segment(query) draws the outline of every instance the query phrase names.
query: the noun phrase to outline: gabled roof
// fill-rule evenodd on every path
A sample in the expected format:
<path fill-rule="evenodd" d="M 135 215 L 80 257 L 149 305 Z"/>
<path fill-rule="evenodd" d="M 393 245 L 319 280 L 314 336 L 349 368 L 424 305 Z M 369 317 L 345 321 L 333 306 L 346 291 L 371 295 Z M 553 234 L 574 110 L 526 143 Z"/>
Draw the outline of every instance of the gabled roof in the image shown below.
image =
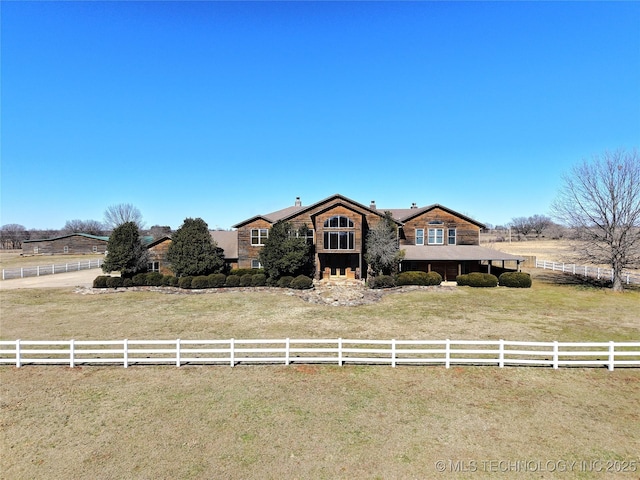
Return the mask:
<path fill-rule="evenodd" d="M 392 214 L 395 219 L 403 223 L 404 223 L 420 215 L 435 209 L 437 208 L 456 216 L 476 225 L 481 228 L 485 228 L 485 225 L 467 216 L 439 204 L 434 204 L 427 206 L 418 208 L 400 209 L 388 209 Z"/>
<path fill-rule="evenodd" d="M 209 233 L 218 246 L 224 250 L 224 257 L 227 259 L 238 259 L 238 231 L 222 230 L 214 230 Z"/>
<path fill-rule="evenodd" d="M 151 248 L 167 240 L 171 240 L 171 236 L 162 236 L 157 239 L 153 239 L 155 237 L 143 237 L 142 241 L 146 248 Z M 143 240 L 148 238 L 152 239 L 151 240 L 152 241 L 146 242 Z"/>
<path fill-rule="evenodd" d="M 314 209 L 326 203 L 328 203 L 336 199 L 347 204 L 353 205 L 364 210 L 379 216 L 383 218 L 385 210 L 379 209 L 373 209 L 340 194 L 335 194 L 331 196 L 307 206 L 293 206 L 263 215 L 258 215 L 237 224 L 232 227 L 234 228 L 238 228 L 254 221 L 258 219 L 262 219 L 272 223 L 282 220 L 286 221 L 298 215 Z M 394 217 L 394 219 L 400 226 L 401 222 Z"/>
<path fill-rule="evenodd" d="M 109 236 L 99 236 L 83 233 L 73 233 L 69 234 L 63 235 L 57 237 L 38 239 L 24 240 L 23 243 L 35 242 L 48 241 L 57 240 L 71 237 L 75 236 L 79 236 L 88 238 L 96 240 L 105 241 L 105 242 L 109 240 Z"/>

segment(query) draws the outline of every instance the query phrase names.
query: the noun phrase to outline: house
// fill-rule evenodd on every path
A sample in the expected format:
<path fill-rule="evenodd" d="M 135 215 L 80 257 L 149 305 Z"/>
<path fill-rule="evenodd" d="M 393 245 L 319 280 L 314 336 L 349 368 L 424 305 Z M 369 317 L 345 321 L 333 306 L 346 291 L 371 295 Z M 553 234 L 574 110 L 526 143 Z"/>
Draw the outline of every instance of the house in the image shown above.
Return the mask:
<path fill-rule="evenodd" d="M 109 236 L 98 236 L 82 233 L 73 233 L 47 239 L 24 240 L 22 245 L 23 255 L 42 255 L 65 254 L 93 254 L 98 253 L 103 254 L 106 252 Z"/>
<path fill-rule="evenodd" d="M 296 198 L 294 205 L 271 213 L 254 216 L 233 226 L 237 232 L 237 267 L 242 268 L 260 268 L 259 251 L 268 237 L 270 227 L 278 221 L 288 221 L 297 229 L 305 225 L 309 228 L 307 241 L 315 247 L 316 278 L 366 278 L 368 267 L 364 256 L 368 231 L 384 218 L 385 212 L 390 212 L 398 227 L 399 248 L 405 251 L 405 256 L 400 265 L 400 271 L 418 270 L 439 272 L 445 281 L 453 281 L 457 275 L 472 272 L 491 272 L 498 273 L 506 268 L 509 261 L 513 269 L 518 269 L 521 258 L 480 246 L 480 231 L 485 225 L 439 204 L 419 207 L 415 203 L 406 209 L 378 208 L 373 200 L 368 207 L 337 193 L 325 199 L 308 206 L 303 206 L 300 197 Z"/>

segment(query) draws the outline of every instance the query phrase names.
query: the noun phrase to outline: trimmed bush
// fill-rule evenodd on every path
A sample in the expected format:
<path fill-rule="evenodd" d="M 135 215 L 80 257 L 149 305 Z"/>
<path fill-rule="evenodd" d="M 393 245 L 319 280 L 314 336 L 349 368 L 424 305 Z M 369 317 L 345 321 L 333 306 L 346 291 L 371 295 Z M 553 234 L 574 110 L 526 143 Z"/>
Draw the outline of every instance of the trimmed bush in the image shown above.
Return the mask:
<path fill-rule="evenodd" d="M 217 273 L 215 274 L 211 274 L 207 277 L 208 279 L 208 287 L 211 288 L 219 288 L 224 287 L 225 283 L 227 277 L 223 274 L 221 273 Z"/>
<path fill-rule="evenodd" d="M 399 273 L 396 279 L 396 286 L 409 285 L 421 285 L 425 286 L 434 285 L 440 285 L 442 281 L 442 277 L 438 272 L 410 271 Z"/>
<path fill-rule="evenodd" d="M 251 286 L 251 283 L 253 275 L 249 273 L 240 276 L 240 281 L 239 285 L 242 287 L 246 287 Z"/>
<path fill-rule="evenodd" d="M 178 285 L 178 278 L 172 275 L 165 275 L 163 278 L 163 286 L 177 287 Z"/>
<path fill-rule="evenodd" d="M 232 269 L 229 273 L 229 275 L 236 275 L 241 276 L 249 274 L 249 275 L 253 275 L 261 273 L 265 273 L 263 269 L 243 268 L 239 268 L 237 269 Z"/>
<path fill-rule="evenodd" d="M 124 278 L 123 280 L 123 284 L 122 286 L 126 288 L 132 287 L 134 286 L 133 282 L 131 278 Z"/>
<path fill-rule="evenodd" d="M 297 289 L 310 289 L 313 285 L 313 281 L 310 277 L 303 275 L 299 275 L 292 280 L 290 284 L 290 288 Z"/>
<path fill-rule="evenodd" d="M 492 274 L 484 273 L 474 272 L 469 274 L 459 275 L 455 278 L 459 286 L 482 287 L 496 287 L 498 284 L 498 278 Z"/>
<path fill-rule="evenodd" d="M 277 282 L 277 286 L 281 288 L 290 288 L 291 284 L 291 282 L 295 279 L 291 276 L 284 276 L 280 278 L 279 278 Z"/>
<path fill-rule="evenodd" d="M 524 272 L 506 272 L 501 274 L 499 278 L 499 285 L 502 286 L 514 288 L 530 288 L 532 284 L 531 278 L 529 274 Z"/>
<path fill-rule="evenodd" d="M 238 287 L 240 283 L 240 277 L 236 275 L 229 275 L 226 279 L 225 283 L 225 287 Z"/>
<path fill-rule="evenodd" d="M 178 284 L 179 288 L 186 289 L 190 289 L 193 278 L 192 276 L 183 276 L 185 277 L 180 277 L 178 280 Z"/>
<path fill-rule="evenodd" d="M 163 281 L 163 275 L 158 272 L 151 272 L 146 274 L 146 285 L 149 286 L 161 286 Z"/>
<path fill-rule="evenodd" d="M 209 284 L 208 280 L 208 276 L 194 276 L 191 282 L 191 288 L 194 289 L 204 289 L 208 288 Z"/>
<path fill-rule="evenodd" d="M 257 287 L 260 286 L 265 286 L 266 284 L 266 275 L 262 273 L 260 273 L 252 275 L 251 284 L 251 286 Z"/>
<path fill-rule="evenodd" d="M 381 275 L 375 277 L 369 278 L 367 282 L 369 288 L 375 289 L 386 288 L 390 288 L 395 287 L 395 281 L 393 277 L 388 275 Z"/>
<path fill-rule="evenodd" d="M 93 282 L 93 288 L 107 288 L 107 279 L 112 277 L 106 275 L 103 275 L 96 277 Z"/>
<path fill-rule="evenodd" d="M 266 281 L 266 286 L 273 287 L 277 287 L 278 285 L 278 281 L 272 277 L 268 277 Z"/>
<path fill-rule="evenodd" d="M 112 288 L 116 289 L 123 286 L 124 280 L 122 277 L 108 277 L 106 283 L 107 288 Z"/>
<path fill-rule="evenodd" d="M 147 274 L 145 273 L 136 273 L 132 278 L 132 282 L 134 286 L 143 286 L 147 285 Z"/>

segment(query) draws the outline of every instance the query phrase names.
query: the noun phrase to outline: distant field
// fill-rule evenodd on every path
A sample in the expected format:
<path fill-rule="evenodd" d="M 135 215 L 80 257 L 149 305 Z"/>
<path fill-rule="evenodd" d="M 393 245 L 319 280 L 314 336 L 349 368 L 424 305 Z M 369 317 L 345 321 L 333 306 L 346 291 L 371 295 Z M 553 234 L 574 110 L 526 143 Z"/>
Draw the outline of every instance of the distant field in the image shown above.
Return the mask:
<path fill-rule="evenodd" d="M 597 466 L 618 468 L 640 459 L 640 370 L 467 367 L 385 367 L 292 365 L 284 366 L 129 367 L 0 367 L 1 477 L 9 479 L 52 478 L 432 478 L 638 478 L 638 470 L 606 476 Z M 170 294 L 154 292 L 130 292 L 81 295 L 70 289 L 0 290 L 2 339 L 212 338 L 319 337 L 558 340 L 640 340 L 640 290 L 617 294 L 577 283 L 570 277 L 535 270 L 533 289 L 490 289 L 446 288 L 388 294 L 378 304 L 356 307 L 334 307 L 307 303 L 278 291 L 242 293 Z M 550 468 L 562 461 L 575 463 L 569 472 L 496 471 L 497 466 L 519 461 Z M 445 473 L 439 473 L 437 461 L 444 461 Z M 474 464 L 477 472 L 459 473 Z"/>

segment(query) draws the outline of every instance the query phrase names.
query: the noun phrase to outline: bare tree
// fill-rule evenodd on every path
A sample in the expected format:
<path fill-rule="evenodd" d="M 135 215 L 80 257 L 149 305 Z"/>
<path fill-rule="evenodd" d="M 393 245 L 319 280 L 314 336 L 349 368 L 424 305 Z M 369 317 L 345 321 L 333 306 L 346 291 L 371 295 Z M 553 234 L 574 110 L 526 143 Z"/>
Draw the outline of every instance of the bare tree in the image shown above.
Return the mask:
<path fill-rule="evenodd" d="M 22 241 L 29 239 L 29 232 L 27 232 L 24 226 L 17 224 L 6 224 L 1 227 L 0 232 L 0 236 L 2 247 L 5 249 L 18 249 L 22 248 Z"/>
<path fill-rule="evenodd" d="M 522 235 L 526 237 L 532 229 L 531 220 L 530 222 L 530 217 L 516 217 L 511 220 L 510 224 L 515 233 L 518 235 L 518 240 L 520 240 Z"/>
<path fill-rule="evenodd" d="M 613 291 L 623 291 L 622 273 L 624 268 L 630 268 L 640 265 L 640 158 L 636 149 L 630 152 L 619 150 L 612 152 L 606 151 L 601 156 L 595 155 L 590 162 L 586 160 L 574 167 L 569 174 L 563 177 L 563 186 L 556 200 L 552 206 L 553 215 L 567 226 L 574 228 L 581 242 L 581 248 L 584 259 L 593 263 L 610 265 L 613 271 Z"/>
<path fill-rule="evenodd" d="M 538 238 L 541 236 L 544 231 L 553 225 L 552 219 L 546 216 L 537 214 L 529 217 L 529 222 L 531 227 L 531 231 L 535 233 Z"/>
<path fill-rule="evenodd" d="M 105 233 L 105 229 L 104 225 L 100 222 L 95 220 L 81 220 L 75 219 L 73 220 L 68 220 L 62 230 L 62 233 L 66 234 L 73 233 L 85 233 L 93 235 L 102 235 Z"/>
<path fill-rule="evenodd" d="M 133 222 L 140 230 L 144 228 L 144 223 L 139 209 L 131 204 L 126 203 L 124 204 L 118 204 L 109 206 L 104 213 L 104 223 L 108 228 L 113 229 L 127 222 Z"/>

